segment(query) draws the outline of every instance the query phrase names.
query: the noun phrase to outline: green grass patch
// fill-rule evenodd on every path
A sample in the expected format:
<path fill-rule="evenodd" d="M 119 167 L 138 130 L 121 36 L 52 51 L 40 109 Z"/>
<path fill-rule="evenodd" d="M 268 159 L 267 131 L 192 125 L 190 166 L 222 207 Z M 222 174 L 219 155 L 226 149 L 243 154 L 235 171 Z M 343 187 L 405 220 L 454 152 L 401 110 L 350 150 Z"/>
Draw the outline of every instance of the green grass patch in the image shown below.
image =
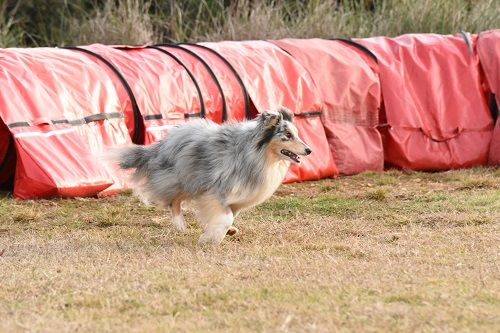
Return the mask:
<path fill-rule="evenodd" d="M 391 303 L 400 302 L 412 305 L 419 305 L 422 303 L 422 299 L 419 295 L 409 294 L 396 294 L 394 295 L 385 296 L 382 300 L 386 303 Z"/>
<path fill-rule="evenodd" d="M 354 198 L 347 198 L 332 196 L 326 196 L 324 197 L 314 198 L 290 197 L 278 198 L 267 202 L 258 207 L 258 210 L 265 212 L 267 211 L 278 212 L 286 214 L 293 214 L 297 213 L 304 214 L 308 214 L 324 216 L 346 216 L 354 214 L 362 206 L 362 201 Z"/>
<path fill-rule="evenodd" d="M 386 200 L 388 193 L 388 191 L 384 189 L 377 189 L 375 190 L 371 190 L 367 192 L 366 197 L 367 199 L 377 201 L 382 201 Z"/>

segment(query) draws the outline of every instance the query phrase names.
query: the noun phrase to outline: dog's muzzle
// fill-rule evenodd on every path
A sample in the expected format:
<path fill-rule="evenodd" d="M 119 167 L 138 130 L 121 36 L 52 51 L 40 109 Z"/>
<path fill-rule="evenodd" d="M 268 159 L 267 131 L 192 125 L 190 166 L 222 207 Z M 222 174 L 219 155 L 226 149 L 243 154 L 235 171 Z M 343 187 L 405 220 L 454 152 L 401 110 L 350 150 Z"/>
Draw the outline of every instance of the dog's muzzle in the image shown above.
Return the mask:
<path fill-rule="evenodd" d="M 296 154 L 286 149 L 283 149 L 279 152 L 282 154 L 288 157 L 293 161 L 297 163 L 300 163 L 300 159 L 299 155 Z"/>

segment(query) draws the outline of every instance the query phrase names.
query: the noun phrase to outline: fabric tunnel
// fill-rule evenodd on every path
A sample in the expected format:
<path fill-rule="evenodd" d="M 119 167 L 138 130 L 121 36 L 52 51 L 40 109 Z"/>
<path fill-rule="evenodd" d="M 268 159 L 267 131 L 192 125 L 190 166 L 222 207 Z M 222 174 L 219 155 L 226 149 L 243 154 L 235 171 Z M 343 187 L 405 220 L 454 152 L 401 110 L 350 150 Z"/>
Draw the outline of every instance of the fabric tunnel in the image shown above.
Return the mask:
<path fill-rule="evenodd" d="M 479 58 L 475 52 L 475 39 L 464 33 L 455 36 L 430 34 L 409 34 L 394 38 L 378 37 L 353 40 L 367 48 L 376 55 L 380 67 L 380 77 L 383 99 L 383 111 L 381 132 L 383 136 L 385 159 L 390 165 L 415 170 L 444 170 L 487 164 L 493 125 L 479 64 Z"/>
<path fill-rule="evenodd" d="M 218 52 L 201 44 L 194 44 L 184 43 L 177 45 L 177 48 L 193 53 L 202 59 L 212 70 L 223 91 L 227 110 L 226 120 L 237 121 L 250 120 L 257 114 L 256 110 L 252 108 L 247 90 L 240 76 L 230 62 Z"/>
<path fill-rule="evenodd" d="M 259 113 L 271 109 L 275 109 L 281 106 L 288 107 L 295 115 L 295 122 L 301 137 L 311 148 L 313 153 L 298 166 L 292 165 L 286 177 L 285 182 L 312 180 L 335 176 L 338 172 L 332 158 L 321 119 L 323 108 L 321 97 L 310 75 L 295 59 L 272 43 L 264 41 L 244 41 L 240 42 L 203 43 L 199 44 L 216 51 L 226 59 L 236 71 L 245 85 L 252 104 Z"/>
<path fill-rule="evenodd" d="M 113 195 L 127 188 L 127 173 L 118 170 L 116 163 L 101 158 L 113 147 L 135 144 L 152 144 L 165 137 L 172 127 L 204 117 L 218 123 L 250 120 L 262 112 L 284 106 L 293 111 L 300 136 L 314 152 L 289 170 L 284 182 L 313 180 L 393 167 L 405 169 L 434 171 L 485 165 L 500 165 L 500 122 L 497 117 L 500 100 L 500 29 L 474 35 L 463 32 L 455 35 L 410 34 L 392 38 L 382 37 L 343 39 L 288 39 L 264 41 L 233 41 L 132 46 L 97 44 L 59 48 L 0 48 L 0 190 L 12 191 L 15 198 L 74 197 Z"/>
<path fill-rule="evenodd" d="M 489 101 L 491 114 L 496 123 L 494 130 L 489 153 L 489 165 L 500 165 L 500 122 L 498 119 L 498 111 L 500 104 L 500 30 L 494 30 L 480 33 L 477 40 L 477 50 L 482 68 L 484 72 L 488 86 L 490 97 Z"/>
<path fill-rule="evenodd" d="M 320 39 L 283 39 L 272 42 L 293 56 L 309 73 L 315 82 L 325 106 L 322 116 L 323 122 L 333 158 L 340 174 L 349 175 L 368 170 L 382 171 L 384 163 L 382 140 L 378 130 L 380 105 L 381 101 L 380 84 L 377 72 L 378 66 L 375 60 L 362 50 L 344 42 Z"/>
<path fill-rule="evenodd" d="M 56 196 L 62 197 L 95 196 L 112 186 L 116 189 L 124 187 L 119 172 L 109 163 L 97 160 L 95 156 L 102 153 L 107 147 L 131 143 L 123 115 L 126 97 L 118 92 L 121 83 L 112 80 L 114 74 L 90 61 L 83 55 L 69 50 L 50 48 L 37 48 L 35 49 L 8 49 L 0 50 L 0 86 L 0 116 L 3 123 L 1 129 L 2 141 L 7 135 L 11 144 L 5 154 L 5 148 L 0 151 L 3 152 L 2 173 L 1 179 L 14 176 L 13 183 L 13 196 L 23 199 Z M 15 147 L 15 161 L 13 161 L 12 147 Z M 5 168 L 6 165 L 16 166 L 12 169 Z M 6 135 L 6 127 L 10 131 Z"/>
<path fill-rule="evenodd" d="M 176 57 L 156 48 L 132 47 L 111 47 L 99 44 L 79 47 L 92 53 L 84 52 L 87 57 L 98 65 L 103 66 L 102 60 L 95 56 L 98 55 L 110 62 L 123 77 L 130 87 L 139 111 L 141 124 L 144 132 L 143 137 L 138 143 L 149 144 L 161 140 L 172 127 L 183 123 L 191 119 L 205 117 L 205 107 L 203 95 L 196 79 L 188 69 Z M 128 112 L 126 117 L 129 132 L 133 137 L 134 129 L 131 112 Z"/>

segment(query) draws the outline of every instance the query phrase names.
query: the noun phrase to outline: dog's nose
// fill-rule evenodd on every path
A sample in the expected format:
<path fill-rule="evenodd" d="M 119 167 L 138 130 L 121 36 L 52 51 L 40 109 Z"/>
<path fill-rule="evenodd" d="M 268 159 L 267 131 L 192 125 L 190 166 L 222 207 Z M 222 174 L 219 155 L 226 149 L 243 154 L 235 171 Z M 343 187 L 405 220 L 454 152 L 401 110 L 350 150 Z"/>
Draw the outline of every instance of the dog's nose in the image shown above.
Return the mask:
<path fill-rule="evenodd" d="M 305 151 L 306 155 L 308 155 L 312 153 L 312 150 L 310 148 L 306 148 Z"/>

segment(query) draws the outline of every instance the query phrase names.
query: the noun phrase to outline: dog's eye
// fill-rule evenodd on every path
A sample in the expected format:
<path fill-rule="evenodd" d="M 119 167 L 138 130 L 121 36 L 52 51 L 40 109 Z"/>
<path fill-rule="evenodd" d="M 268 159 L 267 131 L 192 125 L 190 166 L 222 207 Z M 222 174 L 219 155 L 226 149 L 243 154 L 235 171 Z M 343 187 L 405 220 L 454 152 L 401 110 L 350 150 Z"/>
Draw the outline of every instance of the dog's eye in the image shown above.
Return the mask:
<path fill-rule="evenodd" d="M 291 139 L 292 137 L 292 136 L 291 132 L 288 132 L 284 135 L 286 135 L 286 138 Z"/>

